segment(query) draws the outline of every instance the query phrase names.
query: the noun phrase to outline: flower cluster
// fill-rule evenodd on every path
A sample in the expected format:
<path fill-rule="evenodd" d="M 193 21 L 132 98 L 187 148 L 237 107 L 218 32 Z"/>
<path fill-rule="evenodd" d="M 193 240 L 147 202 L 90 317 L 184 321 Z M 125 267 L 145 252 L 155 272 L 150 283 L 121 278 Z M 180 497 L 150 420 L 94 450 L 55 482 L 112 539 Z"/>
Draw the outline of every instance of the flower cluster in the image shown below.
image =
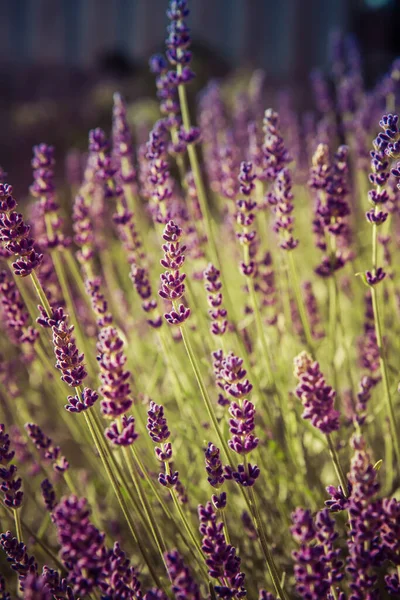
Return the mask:
<path fill-rule="evenodd" d="M 251 195 L 255 187 L 254 181 L 256 176 L 253 172 L 253 167 L 251 162 L 242 162 L 240 168 L 239 180 L 240 184 L 240 192 L 244 197 L 236 202 L 237 211 L 236 216 L 236 220 L 241 230 L 235 235 L 244 249 L 245 259 L 240 265 L 241 273 L 247 277 L 255 277 L 256 273 L 256 264 L 254 260 L 249 260 L 250 256 L 250 247 L 255 245 L 256 237 L 256 233 L 255 229 L 248 229 L 254 226 L 255 216 L 256 202 L 252 200 Z"/>
<path fill-rule="evenodd" d="M 266 109 L 263 124 L 264 138 L 264 142 L 262 150 L 263 154 L 263 170 L 258 179 L 269 181 L 275 180 L 279 172 L 292 160 L 285 146 L 280 130 L 279 115 L 273 109 Z"/>
<path fill-rule="evenodd" d="M 33 326 L 29 325 L 30 319 L 29 315 L 15 283 L 10 277 L 6 270 L 0 271 L 0 287 L 1 297 L 2 317 L 7 329 L 10 338 L 15 345 L 20 345 L 27 360 L 32 359 L 33 348 L 38 336 L 38 332 Z"/>
<path fill-rule="evenodd" d="M 208 476 L 207 480 L 211 486 L 218 489 L 225 481 L 223 466 L 220 457 L 220 450 L 213 443 L 209 442 L 205 451 L 205 457 L 206 471 Z"/>
<path fill-rule="evenodd" d="M 131 390 L 129 380 L 131 376 L 130 372 L 125 369 L 127 359 L 123 349 L 124 344 L 116 329 L 112 327 L 104 327 L 99 333 L 97 346 L 98 354 L 97 358 L 100 370 L 101 387 L 99 391 L 103 398 L 101 405 L 102 412 L 105 417 L 109 419 L 114 419 L 122 415 L 128 411 L 133 403 L 131 396 Z"/>
<path fill-rule="evenodd" d="M 25 581 L 30 575 L 37 575 L 37 563 L 34 557 L 28 554 L 26 546 L 23 542 L 19 542 L 17 538 L 13 536 L 11 532 L 9 531 L 0 535 L 0 545 L 5 553 L 12 569 L 18 574 L 18 578 L 21 590 L 23 590 Z"/>
<path fill-rule="evenodd" d="M 115 93 L 113 97 L 113 126 L 112 130 L 113 154 L 114 163 L 117 169 L 117 178 L 120 184 L 124 186 L 129 186 L 133 193 L 136 191 L 136 170 L 133 161 L 133 157 L 132 138 L 127 118 L 127 108 L 124 100 L 119 93 Z"/>
<path fill-rule="evenodd" d="M 254 435 L 255 423 L 255 406 L 245 397 L 252 391 L 252 385 L 246 377 L 247 373 L 243 366 L 243 359 L 235 356 L 232 352 L 225 356 L 221 350 L 213 353 L 214 370 L 218 386 L 235 399 L 229 405 L 230 418 L 229 423 L 229 429 L 232 436 L 228 443 L 230 448 L 240 455 L 246 455 L 255 449 L 258 445 L 259 439 Z M 233 478 L 240 484 L 244 486 L 253 486 L 260 472 L 257 466 L 253 466 L 249 463 L 245 465 L 239 465 L 237 471 L 233 471 L 229 466 L 225 468 L 226 477 Z"/>
<path fill-rule="evenodd" d="M 59 541 L 61 545 L 61 558 L 69 573 L 68 579 L 77 595 L 83 595 L 90 594 L 94 588 L 103 584 L 108 555 L 105 545 L 105 536 L 90 522 L 90 511 L 87 505 L 87 499 L 79 499 L 75 496 L 70 496 L 61 499 L 53 511 L 52 516 L 56 528 Z"/>
<path fill-rule="evenodd" d="M 22 277 L 27 277 L 42 263 L 43 255 L 35 250 L 35 241 L 30 235 L 30 226 L 25 223 L 22 215 L 16 211 L 17 203 L 12 195 L 13 191 L 11 186 L 5 183 L 0 183 L 0 241 L 8 255 L 16 257 L 12 265 L 15 274 Z"/>
<path fill-rule="evenodd" d="M 188 568 L 185 564 L 181 556 L 177 550 L 173 550 L 165 553 L 165 559 L 168 571 L 172 584 L 172 591 L 176 600 L 200 600 L 200 593 L 199 588 Z"/>
<path fill-rule="evenodd" d="M 157 308 L 157 302 L 152 295 L 152 289 L 147 268 L 143 266 L 138 266 L 138 264 L 133 264 L 130 273 L 130 277 L 138 295 L 142 300 L 142 308 L 148 316 L 147 323 L 156 330 L 162 326 L 162 318 L 159 314 Z"/>
<path fill-rule="evenodd" d="M 210 577 L 217 579 L 219 583 L 213 587 L 218 598 L 242 598 L 246 596 L 246 590 L 244 587 L 245 575 L 240 570 L 241 561 L 236 552 L 236 548 L 227 543 L 224 532 L 223 521 L 218 521 L 216 511 L 209 501 L 205 506 L 199 505 L 198 510 L 200 525 L 200 532 L 203 536 L 202 543 L 202 549 L 206 557 L 206 562 Z"/>
<path fill-rule="evenodd" d="M 335 530 L 335 522 L 329 514 L 329 509 L 324 509 L 318 512 L 314 521 L 310 511 L 299 508 L 292 514 L 293 525 L 291 531 L 294 538 L 301 547 L 292 554 L 296 562 L 295 567 L 296 588 L 301 597 L 308 600 L 318 600 L 326 597 L 330 589 L 343 579 L 344 575 L 342 570 L 343 562 L 339 559 L 340 549 L 335 549 L 334 544 L 339 535 Z"/>
<path fill-rule="evenodd" d="M 74 326 L 68 324 L 66 315 L 61 311 L 57 317 L 57 321 L 52 326 L 53 340 L 54 350 L 57 361 L 55 367 L 61 371 L 61 380 L 71 387 L 76 387 L 80 386 L 87 375 L 84 364 L 84 354 L 80 353 L 76 345 L 73 335 Z"/>
<path fill-rule="evenodd" d="M 352 442 L 355 452 L 351 464 L 349 479 L 352 489 L 348 502 L 349 520 L 351 529 L 348 541 L 349 558 L 347 567 L 347 571 L 352 579 L 350 586 L 352 593 L 351 600 L 357 600 L 368 593 L 373 597 L 378 597 L 376 590 L 373 596 L 377 578 L 373 569 L 383 561 L 382 550 L 379 538 L 379 533 L 381 518 L 381 502 L 374 500 L 380 487 L 377 478 L 377 473 L 371 464 L 369 455 L 366 450 L 364 439 L 355 437 Z"/>
<path fill-rule="evenodd" d="M 342 268 L 351 257 L 347 248 L 348 244 L 348 234 L 349 230 L 346 218 L 350 213 L 350 208 L 347 200 L 348 190 L 347 182 L 348 174 L 348 146 L 340 146 L 335 155 L 332 164 L 329 155 L 329 148 L 327 144 L 319 144 L 313 156 L 310 178 L 308 184 L 315 193 L 316 197 L 313 227 L 317 246 L 324 251 L 328 250 L 326 241 L 329 234 L 330 242 L 329 253 L 324 255 L 321 264 L 314 270 L 320 277 L 329 277 L 336 271 Z"/>
<path fill-rule="evenodd" d="M 155 453 L 157 460 L 164 464 L 165 472 L 160 472 L 158 479 L 160 484 L 171 489 L 176 487 L 179 481 L 178 477 L 179 475 L 177 471 L 172 471 L 169 464 L 172 460 L 172 444 L 167 441 L 170 436 L 170 432 L 168 428 L 167 421 L 164 415 L 164 407 L 151 401 L 148 412 L 147 429 L 151 438 L 154 443 L 158 444 L 155 449 Z"/>
<path fill-rule="evenodd" d="M 42 430 L 39 426 L 33 423 L 26 423 L 25 428 L 30 438 L 45 460 L 52 462 L 54 470 L 59 473 L 63 473 L 69 468 L 69 464 L 65 457 L 61 453 L 61 448 L 58 446 L 54 446 L 52 441 Z"/>
<path fill-rule="evenodd" d="M 65 237 L 62 230 L 63 226 L 63 220 L 59 214 L 59 207 L 55 198 L 54 169 L 55 162 L 54 157 L 54 148 L 46 144 L 42 143 L 33 148 L 34 155 L 32 161 L 34 181 L 30 188 L 31 194 L 40 200 L 40 210 L 42 211 L 45 222 L 46 233 L 44 239 L 40 239 L 40 245 L 44 248 L 57 248 L 62 249 L 70 244 L 70 239 Z"/>
<path fill-rule="evenodd" d="M 280 237 L 280 247 L 285 250 L 292 250 L 297 247 L 299 241 L 293 238 L 294 218 L 292 214 L 294 209 L 293 202 L 292 184 L 290 171 L 286 168 L 283 168 L 276 173 L 274 181 L 274 192 L 268 195 L 268 201 L 273 207 L 275 218 L 273 229 Z"/>
<path fill-rule="evenodd" d="M 14 464 L 10 464 L 14 457 L 15 452 L 10 449 L 11 444 L 9 436 L 6 432 L 4 424 L 0 424 L 0 479 L 1 483 L 0 488 L 4 495 L 4 503 L 8 508 L 17 509 L 21 506 L 23 498 L 22 486 L 22 482 L 21 478 L 17 478 L 17 468 Z"/>
<path fill-rule="evenodd" d="M 318 362 L 313 360 L 307 352 L 304 351 L 295 358 L 294 363 L 295 367 L 294 374 L 298 378 L 299 383 L 296 389 L 296 394 L 301 401 L 304 407 L 304 411 L 302 417 L 311 421 L 312 425 L 320 430 L 323 434 L 329 434 L 339 429 L 339 419 L 340 413 L 334 409 L 334 404 L 336 393 L 331 387 L 327 385 L 324 377 L 320 370 Z"/>
<path fill-rule="evenodd" d="M 164 317 L 169 324 L 174 325 L 181 325 L 190 317 L 190 309 L 181 304 L 176 307 L 176 302 L 181 299 L 185 292 L 185 287 L 184 282 L 186 275 L 180 272 L 185 259 L 185 254 L 186 246 L 181 244 L 182 229 L 172 220 L 166 224 L 163 234 L 163 238 L 166 243 L 162 246 L 164 253 L 164 258 L 159 262 L 167 270 L 161 276 L 161 287 L 159 293 L 160 297 L 171 302 L 175 308 L 171 312 L 164 314 Z"/>
<path fill-rule="evenodd" d="M 221 336 L 226 332 L 228 326 L 227 315 L 227 310 L 222 306 L 223 300 L 222 291 L 222 284 L 220 278 L 220 271 L 217 269 L 210 263 L 204 271 L 203 274 L 205 287 L 207 294 L 208 292 L 207 299 L 210 309 L 209 314 L 212 320 L 211 327 L 211 334 Z"/>

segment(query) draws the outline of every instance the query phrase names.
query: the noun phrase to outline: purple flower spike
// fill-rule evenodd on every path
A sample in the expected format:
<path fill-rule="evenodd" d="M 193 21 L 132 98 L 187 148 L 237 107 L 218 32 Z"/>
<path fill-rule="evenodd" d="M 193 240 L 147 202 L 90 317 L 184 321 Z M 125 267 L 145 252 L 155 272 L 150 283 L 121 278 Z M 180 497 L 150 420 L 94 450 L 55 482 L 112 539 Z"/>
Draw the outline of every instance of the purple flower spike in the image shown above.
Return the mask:
<path fill-rule="evenodd" d="M 67 567 L 69 574 L 68 578 L 76 594 L 84 596 L 91 593 L 93 589 L 102 584 L 105 579 L 108 554 L 104 542 L 105 536 L 90 521 L 90 511 L 87 505 L 87 499 L 79 499 L 75 496 L 71 496 L 62 498 L 52 513 L 54 523 L 57 529 L 58 538 L 61 545 L 61 559 Z"/>
<path fill-rule="evenodd" d="M 199 530 L 203 537 L 202 542 L 202 550 L 206 557 L 206 563 L 210 577 L 225 582 L 225 585 L 214 585 L 217 598 L 241 598 L 246 596 L 246 591 L 244 587 L 245 575 L 240 571 L 241 561 L 236 552 L 236 548 L 226 542 L 223 522 L 217 520 L 217 513 L 210 501 L 205 506 L 199 505 L 198 509 L 198 513 L 200 525 Z"/>
<path fill-rule="evenodd" d="M 222 305 L 223 300 L 222 291 L 222 284 L 220 278 L 220 271 L 217 269 L 210 263 L 203 273 L 205 288 L 208 294 L 207 299 L 209 307 L 210 307 L 209 314 L 212 320 L 211 328 L 211 334 L 221 336 L 226 332 L 228 324 L 227 318 L 227 311 Z"/>
<path fill-rule="evenodd" d="M 52 461 L 54 470 L 61 473 L 65 472 L 69 468 L 69 464 L 65 457 L 61 453 L 61 448 L 58 446 L 54 446 L 52 441 L 42 430 L 39 426 L 33 423 L 26 423 L 25 428 L 30 438 L 45 460 Z"/>
<path fill-rule="evenodd" d="M 334 409 L 334 404 L 336 393 L 331 387 L 326 384 L 324 377 L 320 370 L 318 362 L 314 361 L 307 352 L 304 351 L 294 359 L 295 369 L 294 374 L 299 379 L 299 383 L 296 389 L 296 394 L 303 404 L 305 410 L 302 415 L 303 418 L 311 420 L 311 423 L 323 433 L 328 434 L 339 429 L 339 421 L 340 413 Z"/>
<path fill-rule="evenodd" d="M 150 401 L 150 407 L 148 413 L 147 429 L 152 440 L 156 443 L 163 443 L 170 437 L 170 433 L 164 413 L 164 407 L 155 403 L 156 402 Z"/>
<path fill-rule="evenodd" d="M 24 600 L 52 600 L 54 597 L 49 588 L 44 577 L 31 573 L 25 578 L 24 583 Z"/>
<path fill-rule="evenodd" d="M 21 489 L 22 485 L 22 480 L 16 476 L 17 472 L 17 467 L 10 463 L 15 454 L 10 448 L 11 445 L 9 436 L 5 431 L 5 426 L 0 423 L 0 489 L 4 495 L 4 503 L 8 508 L 17 509 L 21 506 L 23 498 L 23 493 Z"/>
<path fill-rule="evenodd" d="M 279 114 L 268 108 L 265 112 L 263 124 L 264 137 L 263 154 L 263 172 L 259 175 L 259 179 L 269 181 L 274 180 L 279 172 L 292 160 L 285 146 L 285 144 L 280 132 Z"/>
<path fill-rule="evenodd" d="M 77 396 L 68 396 L 68 404 L 64 406 L 70 412 L 75 413 L 79 413 L 92 407 L 99 397 L 97 393 L 89 388 L 85 387 L 80 398 Z"/>
<path fill-rule="evenodd" d="M 161 276 L 161 287 L 159 293 L 160 297 L 173 303 L 182 298 L 185 292 L 185 287 L 184 282 L 186 275 L 179 272 L 185 260 L 185 254 L 186 246 L 181 244 L 182 229 L 171 219 L 165 226 L 163 234 L 163 239 L 167 242 L 162 246 L 164 253 L 164 258 L 160 261 L 162 266 L 167 270 Z M 180 303 L 179 307 L 164 315 L 168 323 L 172 325 L 181 325 L 187 320 L 190 315 L 190 309 Z"/>
<path fill-rule="evenodd" d="M 61 372 L 61 380 L 71 387 L 76 387 L 80 386 L 87 375 L 84 365 L 84 356 L 77 348 L 72 333 L 74 329 L 73 325 L 69 326 L 66 320 L 66 316 L 62 314 L 62 319 L 52 326 L 54 351 L 57 359 L 56 366 Z"/>
<path fill-rule="evenodd" d="M 173 550 L 166 553 L 165 558 L 168 571 L 172 584 L 172 591 L 176 600 L 200 600 L 200 595 L 199 588 L 188 568 L 185 564 L 181 556 L 177 550 Z"/>
<path fill-rule="evenodd" d="M 132 190 L 136 192 L 136 182 L 137 174 L 134 166 L 132 152 L 132 138 L 128 122 L 126 105 L 124 100 L 119 93 L 115 93 L 113 97 L 113 128 L 112 132 L 113 146 L 113 157 L 116 161 L 117 173 L 117 180 L 122 185 L 128 185 L 132 186 Z"/>
<path fill-rule="evenodd" d="M 6 587 L 6 583 L 4 578 L 1 574 L 0 576 L 0 598 L 3 600 L 11 600 L 11 595 L 7 592 Z"/>
<path fill-rule="evenodd" d="M 33 348 L 38 336 L 38 331 L 29 325 L 30 319 L 29 315 L 15 283 L 6 270 L 0 272 L 0 289 L 1 295 L 2 317 L 5 324 L 11 340 L 15 345 L 21 345 L 24 353 L 24 357 L 27 362 L 31 362 L 34 357 Z"/>
<path fill-rule="evenodd" d="M 290 171 L 285 167 L 276 174 L 273 193 L 268 196 L 269 203 L 272 204 L 275 215 L 275 222 L 273 228 L 274 232 L 279 235 L 280 243 L 280 247 L 285 250 L 292 250 L 297 247 L 299 241 L 293 238 L 294 218 L 292 214 L 294 209 L 293 202 L 292 183 Z"/>
<path fill-rule="evenodd" d="M 30 275 L 34 269 L 40 266 L 43 256 L 34 249 L 35 241 L 30 235 L 30 226 L 26 225 L 22 215 L 15 210 L 17 204 L 12 195 L 12 187 L 7 184 L 0 183 L 0 241 L 8 255 L 14 255 L 15 259 L 12 265 L 15 274 L 22 277 L 26 277 Z"/>
<path fill-rule="evenodd" d="M 189 11 L 186 0 L 171 0 L 167 12 L 168 19 L 171 21 L 168 30 L 168 36 L 166 40 L 167 51 L 166 54 L 171 65 L 178 65 L 185 67 L 191 62 L 191 53 L 188 49 L 191 42 L 190 31 L 185 22 L 186 17 L 189 15 Z M 184 79 L 190 79 L 187 73 Z M 190 71 L 186 69 L 189 73 Z"/>
<path fill-rule="evenodd" d="M 138 435 L 135 430 L 135 419 L 131 416 L 122 415 L 121 428 L 119 427 L 119 423 L 116 421 L 111 424 L 111 426 L 106 429 L 105 434 L 108 439 L 115 445 L 120 446 L 128 446 L 133 444 L 138 437 Z"/>
<path fill-rule="evenodd" d="M 258 600 L 276 600 L 276 598 L 273 594 L 262 589 L 262 590 L 259 591 L 259 595 Z"/>
<path fill-rule="evenodd" d="M 347 563 L 347 571 L 351 577 L 350 588 L 352 592 L 351 599 L 358 600 L 368 595 L 372 598 L 379 598 L 376 588 L 377 579 L 375 568 L 381 564 L 385 557 L 385 543 L 381 543 L 379 533 L 385 520 L 382 509 L 382 501 L 375 499 L 380 487 L 377 478 L 377 472 L 372 465 L 363 438 L 354 436 L 352 440 L 352 445 L 355 451 L 351 464 L 349 478 L 351 485 L 351 493 L 348 504 L 349 520 L 351 526 L 348 542 L 349 557 Z"/>
<path fill-rule="evenodd" d="M 208 481 L 213 487 L 218 489 L 224 482 L 224 476 L 222 463 L 220 457 L 220 450 L 210 442 L 209 442 L 207 447 L 205 451 L 205 457 L 206 469 L 208 476 Z"/>
<path fill-rule="evenodd" d="M 100 377 L 102 385 L 99 390 L 104 399 L 101 403 L 101 407 L 103 414 L 106 418 L 114 419 L 128 411 L 133 403 L 131 396 L 131 390 L 129 380 L 132 374 L 124 368 L 127 360 L 123 350 L 123 342 L 115 328 L 111 327 L 105 327 L 99 332 L 97 348 L 99 354 L 97 358 L 100 369 Z"/>
<path fill-rule="evenodd" d="M 34 181 L 30 188 L 30 192 L 34 197 L 39 198 L 40 204 L 40 209 L 45 219 L 50 221 L 53 232 L 51 239 L 45 226 L 46 233 L 40 241 L 42 247 L 51 248 L 58 248 L 62 249 L 70 244 L 70 239 L 65 237 L 62 231 L 63 225 L 63 220 L 59 215 L 59 207 L 55 198 L 54 169 L 55 164 L 53 147 L 43 143 L 33 148 L 34 156 L 31 163 L 33 168 Z"/>
<path fill-rule="evenodd" d="M 118 542 L 115 542 L 108 561 L 108 586 L 106 592 L 106 598 L 136 599 L 140 600 L 142 598 L 141 585 L 136 570 L 131 564 L 125 553 L 121 548 Z"/>
<path fill-rule="evenodd" d="M 44 479 L 41 483 L 41 488 L 43 500 L 48 511 L 52 512 L 57 503 L 56 495 L 54 489 L 53 485 L 51 483 L 48 479 Z"/>
<path fill-rule="evenodd" d="M 330 517 L 328 508 L 318 512 L 314 522 L 310 511 L 299 508 L 292 514 L 293 527 L 291 531 L 294 538 L 301 547 L 298 551 L 293 552 L 293 556 L 296 562 L 295 567 L 296 588 L 301 597 L 308 600 L 318 600 L 327 596 L 331 587 L 343 579 L 344 575 L 342 571 L 343 563 L 339 560 L 340 550 L 334 548 L 334 543 L 338 536 L 334 529 L 335 521 Z"/>
<path fill-rule="evenodd" d="M 25 580 L 30 574 L 37 575 L 37 564 L 35 558 L 27 553 L 27 549 L 24 543 L 18 541 L 17 537 L 13 537 L 12 532 L 8 531 L 0 535 L 0 544 L 7 557 L 7 561 L 9 562 L 11 567 L 17 574 L 21 589 L 23 590 Z"/>

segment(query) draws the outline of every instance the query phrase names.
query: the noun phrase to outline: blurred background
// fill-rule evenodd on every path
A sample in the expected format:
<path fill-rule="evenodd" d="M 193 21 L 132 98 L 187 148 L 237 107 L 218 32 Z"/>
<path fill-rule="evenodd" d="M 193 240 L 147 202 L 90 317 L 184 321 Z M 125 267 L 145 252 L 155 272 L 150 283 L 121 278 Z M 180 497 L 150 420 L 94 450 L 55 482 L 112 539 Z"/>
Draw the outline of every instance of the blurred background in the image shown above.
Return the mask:
<path fill-rule="evenodd" d="M 87 130 L 96 125 L 107 125 L 113 90 L 119 90 L 132 102 L 145 97 L 150 111 L 155 97 L 154 77 L 148 72 L 147 61 L 152 52 L 162 51 L 165 36 L 167 0 L 0 0 L 0 125 L 2 134 L 0 140 L 0 165 L 25 185 L 25 169 L 29 176 L 29 162 L 32 144 L 41 141 L 55 144 L 59 150 L 70 146 L 85 147 Z M 400 0 L 190 0 L 191 13 L 189 21 L 193 38 L 194 67 L 198 77 L 191 87 L 192 99 L 211 77 L 234 77 L 256 68 L 262 68 L 267 76 L 267 85 L 272 89 L 288 87 L 293 90 L 301 108 L 310 105 L 309 74 L 313 68 L 327 69 L 332 36 L 335 32 L 354 33 L 361 51 L 364 75 L 368 84 L 376 81 L 389 67 L 394 58 L 400 54 Z M 140 119 L 146 107 L 142 102 L 135 115 Z"/>

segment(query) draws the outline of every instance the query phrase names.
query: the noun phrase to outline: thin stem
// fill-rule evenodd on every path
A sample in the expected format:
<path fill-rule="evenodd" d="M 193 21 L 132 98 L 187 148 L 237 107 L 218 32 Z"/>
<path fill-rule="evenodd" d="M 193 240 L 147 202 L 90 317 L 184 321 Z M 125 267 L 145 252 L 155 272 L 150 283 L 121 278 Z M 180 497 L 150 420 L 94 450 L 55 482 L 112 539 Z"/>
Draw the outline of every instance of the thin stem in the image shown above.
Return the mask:
<path fill-rule="evenodd" d="M 201 374 L 188 337 L 184 325 L 181 325 L 180 327 L 185 347 L 193 370 L 205 405 L 209 416 L 213 424 L 216 433 L 229 463 L 232 468 L 235 468 L 231 457 L 229 451 L 228 445 L 221 432 L 212 405 L 205 386 L 202 380 Z M 269 550 L 265 535 L 262 521 L 260 517 L 255 515 L 252 505 L 256 506 L 245 492 L 241 485 L 239 488 L 246 503 L 256 522 L 263 553 L 270 572 L 274 571 L 276 581 L 275 586 L 278 591 L 279 588 L 281 594 L 280 599 L 287 600 L 287 596 L 282 592 L 276 568 L 271 554 Z"/>
<path fill-rule="evenodd" d="M 400 465 L 400 449 L 397 434 L 397 428 L 395 414 L 390 389 L 388 370 L 384 352 L 382 329 L 380 318 L 376 288 L 372 285 L 371 290 L 375 326 L 375 330 L 379 355 L 380 368 L 384 386 L 385 398 L 387 406 L 391 432 L 391 436 L 393 441 L 397 464 Z"/>
<path fill-rule="evenodd" d="M 42 287 L 35 271 L 33 270 L 30 275 L 32 281 L 36 292 L 42 305 L 45 310 L 48 317 L 51 318 L 52 314 L 52 310 L 50 304 L 44 291 Z"/>
<path fill-rule="evenodd" d="M 348 487 L 347 480 L 342 469 L 337 452 L 332 441 L 330 434 L 326 434 L 329 450 L 333 463 L 335 471 L 344 494 L 347 499 L 349 494 L 348 491 Z"/>
<path fill-rule="evenodd" d="M 22 534 L 21 521 L 20 516 L 19 509 L 15 509 L 13 510 L 14 514 L 14 517 L 15 525 L 17 536 L 18 541 L 21 542 L 22 540 Z"/>
<path fill-rule="evenodd" d="M 126 463 L 130 471 L 135 488 L 141 503 L 142 503 L 143 509 L 148 522 L 157 547 L 160 553 L 163 563 L 164 561 L 164 554 L 166 550 L 166 546 L 158 527 L 157 523 L 153 516 L 152 511 L 146 496 L 143 491 L 140 480 L 136 471 L 136 466 L 132 460 L 132 456 L 129 455 L 127 447 L 122 447 L 122 448 Z"/>
<path fill-rule="evenodd" d="M 158 576 L 154 570 L 151 560 L 148 556 L 147 551 L 143 543 L 140 535 L 131 516 L 124 498 L 122 494 L 116 477 L 110 465 L 103 447 L 97 436 L 93 421 L 93 416 L 91 413 L 91 408 L 84 412 L 84 417 L 88 428 L 92 436 L 95 445 L 107 474 L 113 488 L 114 492 L 128 525 L 130 531 L 134 540 L 137 544 L 150 573 L 158 587 L 162 587 Z M 81 390 L 76 388 L 77 395 L 81 398 Z"/>
<path fill-rule="evenodd" d="M 289 599 L 286 593 L 282 588 L 276 566 L 268 546 L 260 514 L 258 508 L 253 488 L 250 486 L 248 489 L 248 493 L 250 500 L 251 510 L 254 522 L 260 539 L 263 552 L 267 565 L 278 599 L 283 600 L 289 600 Z"/>
<path fill-rule="evenodd" d="M 66 470 L 63 474 L 64 480 L 70 491 L 70 492 L 76 496 L 78 496 L 78 492 L 76 487 L 72 480 L 70 473 L 67 471 Z"/>
<path fill-rule="evenodd" d="M 292 252 L 288 251 L 287 253 L 288 257 L 288 263 L 290 272 L 290 276 L 292 281 L 293 289 L 298 310 L 305 336 L 308 349 L 311 354 L 313 354 L 313 342 L 309 323 L 302 295 Z"/>

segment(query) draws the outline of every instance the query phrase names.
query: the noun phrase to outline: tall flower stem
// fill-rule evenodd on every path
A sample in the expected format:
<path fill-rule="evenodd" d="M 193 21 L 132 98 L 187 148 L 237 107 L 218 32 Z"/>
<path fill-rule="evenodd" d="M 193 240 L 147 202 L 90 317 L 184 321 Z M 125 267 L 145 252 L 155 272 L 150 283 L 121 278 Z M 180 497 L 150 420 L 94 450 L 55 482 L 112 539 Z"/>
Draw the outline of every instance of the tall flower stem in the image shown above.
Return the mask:
<path fill-rule="evenodd" d="M 20 516 L 19 509 L 15 509 L 14 511 L 13 509 L 15 525 L 17 536 L 18 541 L 21 542 L 22 540 L 22 532 Z"/>
<path fill-rule="evenodd" d="M 30 276 L 39 299 L 46 312 L 48 317 L 52 317 L 52 310 L 50 304 L 44 291 L 42 287 L 35 271 L 33 270 Z"/>
<path fill-rule="evenodd" d="M 375 330 L 379 356 L 380 369 L 384 387 L 385 398 L 387 406 L 391 432 L 391 437 L 393 442 L 398 468 L 400 464 L 400 447 L 398 439 L 398 432 L 393 403 L 390 390 L 389 377 L 388 370 L 383 343 L 383 337 L 376 286 L 370 286 L 374 317 Z M 372 260 L 373 272 L 376 273 L 378 259 L 377 224 L 373 222 L 372 227 Z M 375 205 L 374 213 L 377 214 L 379 206 Z M 380 192 L 380 187 L 378 186 L 376 191 Z"/>
<path fill-rule="evenodd" d="M 190 166 L 192 171 L 197 192 L 200 206 L 204 221 L 205 229 L 210 247 L 210 253 L 215 264 L 219 264 L 218 254 L 212 230 L 210 216 L 204 183 L 202 178 L 200 166 L 196 149 L 194 145 L 189 144 L 187 149 L 189 158 Z M 178 85 L 178 92 L 183 124 L 185 129 L 188 133 L 191 127 L 191 123 L 185 85 Z M 178 64 L 176 69 L 179 76 L 182 72 L 182 66 Z"/>
<path fill-rule="evenodd" d="M 335 471 L 342 489 L 345 496 L 348 497 L 349 492 L 348 491 L 348 487 L 347 480 L 342 469 L 337 452 L 335 448 L 330 434 L 327 434 L 326 437 L 330 454 L 332 459 Z"/>
<path fill-rule="evenodd" d="M 303 299 L 301 291 L 298 277 L 295 264 L 293 257 L 293 253 L 290 251 L 286 254 L 288 254 L 288 261 L 290 276 L 292 281 L 295 298 L 304 333 L 305 335 L 307 347 L 310 353 L 313 354 L 313 344 L 311 332 Z"/>
<path fill-rule="evenodd" d="M 209 397 L 205 386 L 188 336 L 184 325 L 181 325 L 180 327 L 186 351 L 193 370 L 204 402 L 209 416 L 213 424 L 216 433 L 230 466 L 234 468 L 233 462 L 230 456 L 228 444 L 222 434 Z M 288 600 L 281 589 L 277 572 L 272 555 L 269 550 L 262 521 L 257 508 L 257 514 L 252 503 L 240 484 L 239 488 L 246 503 L 256 523 L 263 552 L 270 573 L 274 573 L 274 585 L 280 589 L 280 598 L 283 600 Z"/>
<path fill-rule="evenodd" d="M 157 524 L 156 520 L 153 515 L 152 510 L 141 485 L 140 479 L 137 474 L 136 467 L 132 458 L 132 454 L 129 453 L 127 447 L 122 447 L 122 451 L 125 459 L 126 464 L 130 472 L 134 485 L 136 491 L 143 508 L 144 513 L 147 519 L 150 529 L 163 562 L 165 565 L 164 554 L 167 548 L 164 541 Z"/>
<path fill-rule="evenodd" d="M 371 293 L 374 316 L 376 338 L 379 352 L 379 360 L 383 383 L 390 425 L 392 439 L 396 456 L 397 464 L 400 465 L 400 449 L 397 432 L 398 432 L 393 404 L 390 389 L 388 370 L 384 351 L 382 329 L 378 304 L 377 291 L 374 285 L 371 288 Z"/>
<path fill-rule="evenodd" d="M 110 464 L 101 442 L 98 438 L 91 411 L 90 409 L 84 412 L 85 421 L 93 439 L 96 448 L 113 489 L 115 495 L 126 520 L 131 534 L 141 553 L 151 575 L 158 587 L 162 587 L 157 574 L 154 569 L 146 548 L 137 529 L 129 510 L 124 497 L 121 492 L 117 478 Z M 80 388 L 75 388 L 78 396 L 81 400 L 82 397 Z"/>
<path fill-rule="evenodd" d="M 177 512 L 183 525 L 188 537 L 198 553 L 196 557 L 201 571 L 204 576 L 208 579 L 208 574 L 203 564 L 203 556 L 201 546 L 192 529 L 185 514 L 184 513 L 177 497 L 174 489 L 170 489 L 170 494 Z M 171 471 L 169 463 L 165 463 L 167 474 L 170 475 Z"/>
<path fill-rule="evenodd" d="M 144 466 L 136 449 L 134 444 L 130 446 L 131 452 L 140 470 L 143 474 L 145 480 L 155 497 L 159 503 L 165 515 L 173 524 L 177 525 L 172 514 L 167 505 L 162 498 L 159 493 L 155 486 L 153 480 L 149 476 Z M 176 528 L 176 532 L 185 544 L 195 559 L 197 560 L 197 556 L 193 547 L 189 542 L 178 525 Z"/>
<path fill-rule="evenodd" d="M 257 530 L 268 569 L 271 578 L 277 595 L 278 600 L 289 600 L 289 599 L 286 593 L 282 588 L 276 566 L 272 554 L 269 549 L 257 503 L 253 488 L 249 486 L 248 490 L 248 494 L 250 502 L 250 509 Z"/>

